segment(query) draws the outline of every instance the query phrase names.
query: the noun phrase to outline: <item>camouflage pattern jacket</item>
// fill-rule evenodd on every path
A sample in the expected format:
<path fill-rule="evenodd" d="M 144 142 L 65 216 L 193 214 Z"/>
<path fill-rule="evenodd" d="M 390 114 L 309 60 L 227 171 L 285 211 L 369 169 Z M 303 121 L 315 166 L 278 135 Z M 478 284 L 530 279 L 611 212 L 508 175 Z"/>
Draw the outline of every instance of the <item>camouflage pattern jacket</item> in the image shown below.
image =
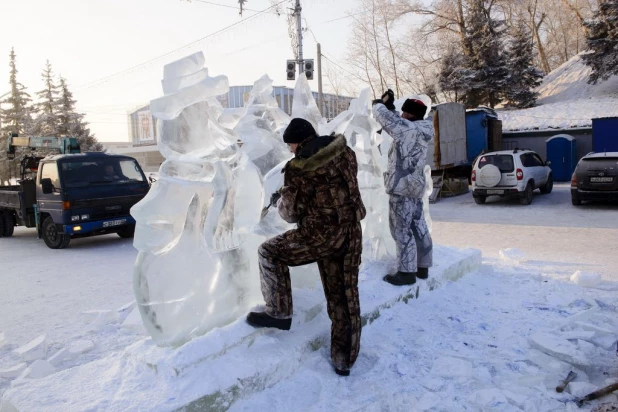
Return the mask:
<path fill-rule="evenodd" d="M 428 118 L 424 120 L 410 121 L 402 118 L 395 112 L 390 111 L 382 104 L 377 103 L 373 107 L 374 116 L 385 132 L 391 136 L 393 141 L 388 154 L 388 170 L 384 174 L 385 185 L 387 194 L 417 199 L 421 199 L 425 189 L 425 181 L 424 168 L 426 161 L 428 146 L 434 138 L 433 118 Z"/>
<path fill-rule="evenodd" d="M 278 203 L 279 213 L 284 220 L 290 223 L 298 223 L 299 228 L 317 228 L 325 226 L 338 226 L 360 222 L 365 216 L 366 212 L 358 186 L 357 175 L 358 167 L 355 152 L 348 147 L 344 135 L 336 136 L 316 136 L 305 141 L 298 148 L 295 157 L 289 161 L 283 170 L 284 176 L 284 185 L 281 191 L 281 199 Z"/>

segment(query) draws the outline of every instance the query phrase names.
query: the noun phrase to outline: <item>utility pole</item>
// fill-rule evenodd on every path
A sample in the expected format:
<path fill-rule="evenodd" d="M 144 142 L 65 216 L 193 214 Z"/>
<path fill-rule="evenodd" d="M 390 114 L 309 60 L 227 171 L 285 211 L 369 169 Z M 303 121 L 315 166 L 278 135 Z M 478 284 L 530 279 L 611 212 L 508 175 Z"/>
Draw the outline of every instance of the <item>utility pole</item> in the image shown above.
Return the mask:
<path fill-rule="evenodd" d="M 322 58 L 321 51 L 321 45 L 319 42 L 317 45 L 317 67 L 318 75 L 317 73 L 318 79 L 318 105 L 321 115 L 324 116 L 324 105 L 323 94 L 322 83 L 321 56 Z"/>
<path fill-rule="evenodd" d="M 302 8 L 300 4 L 300 0 L 296 0 L 296 2 L 293 15 L 296 17 L 297 21 L 298 50 L 298 71 L 299 75 L 304 72 L 303 44 L 302 25 L 302 19 L 301 14 Z"/>

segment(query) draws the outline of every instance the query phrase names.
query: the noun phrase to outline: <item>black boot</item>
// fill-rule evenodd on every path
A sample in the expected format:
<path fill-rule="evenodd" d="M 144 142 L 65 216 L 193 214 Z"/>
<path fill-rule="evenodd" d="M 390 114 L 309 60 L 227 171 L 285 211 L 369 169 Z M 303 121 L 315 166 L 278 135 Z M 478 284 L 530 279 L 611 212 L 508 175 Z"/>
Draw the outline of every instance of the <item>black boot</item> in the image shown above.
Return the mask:
<path fill-rule="evenodd" d="M 277 328 L 283 330 L 289 330 L 291 326 L 292 319 L 280 319 L 274 318 L 268 315 L 264 312 L 250 312 L 246 319 L 248 324 L 255 327 L 268 327 Z"/>
<path fill-rule="evenodd" d="M 429 274 L 428 271 L 429 270 L 428 268 L 418 267 L 417 275 L 417 278 L 425 280 L 428 279 Z"/>
<path fill-rule="evenodd" d="M 334 368 L 337 375 L 344 376 L 349 376 L 350 374 L 350 370 L 348 369 L 339 369 L 336 367 Z"/>
<path fill-rule="evenodd" d="M 395 275 L 391 274 L 384 276 L 383 280 L 394 285 L 398 286 L 407 285 L 413 285 L 416 281 L 416 272 L 404 272 L 398 271 Z"/>

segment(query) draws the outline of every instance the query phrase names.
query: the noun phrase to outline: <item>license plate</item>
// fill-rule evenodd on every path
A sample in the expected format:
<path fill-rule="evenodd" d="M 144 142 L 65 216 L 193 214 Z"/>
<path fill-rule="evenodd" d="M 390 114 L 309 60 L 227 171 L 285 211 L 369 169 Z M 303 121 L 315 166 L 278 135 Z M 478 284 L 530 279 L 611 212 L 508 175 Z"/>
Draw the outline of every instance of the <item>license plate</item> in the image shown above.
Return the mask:
<path fill-rule="evenodd" d="M 122 225 L 126 223 L 126 219 L 123 219 L 119 220 L 109 221 L 103 222 L 103 227 L 108 227 Z"/>
<path fill-rule="evenodd" d="M 487 193 L 488 195 L 493 194 L 504 194 L 504 190 L 487 190 Z"/>
<path fill-rule="evenodd" d="M 596 183 L 609 183 L 613 182 L 614 177 L 591 177 L 590 180 L 591 182 Z"/>

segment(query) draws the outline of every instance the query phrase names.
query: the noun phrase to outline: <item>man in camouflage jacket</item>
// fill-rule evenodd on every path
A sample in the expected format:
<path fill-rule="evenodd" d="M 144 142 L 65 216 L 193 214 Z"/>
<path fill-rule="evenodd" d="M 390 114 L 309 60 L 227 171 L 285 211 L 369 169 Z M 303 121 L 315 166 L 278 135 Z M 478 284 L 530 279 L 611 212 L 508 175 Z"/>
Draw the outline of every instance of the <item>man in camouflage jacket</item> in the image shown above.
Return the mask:
<path fill-rule="evenodd" d="M 348 147 L 344 136 L 318 136 L 310 123 L 302 119 L 293 119 L 284 134 L 284 140 L 296 156 L 284 167 L 284 185 L 280 192 L 278 207 L 281 217 L 288 222 L 297 223 L 298 227 L 263 243 L 258 250 L 262 292 L 267 306 L 265 312 L 251 312 L 247 318 L 248 323 L 257 327 L 274 327 L 285 330 L 290 329 L 293 310 L 289 266 L 299 266 L 317 262 L 327 302 L 327 311 L 332 322 L 331 333 L 331 356 L 336 373 L 347 376 L 359 353 L 361 328 L 360 308 L 358 289 L 358 276 L 362 250 L 362 232 L 360 222 L 365 216 L 366 212 L 362 202 L 357 180 L 357 163 L 355 153 Z"/>
<path fill-rule="evenodd" d="M 386 275 L 383 280 L 395 285 L 408 285 L 416 283 L 416 278 L 428 279 L 428 268 L 432 266 L 433 245 L 424 216 L 422 200 L 426 183 L 424 172 L 428 147 L 435 136 L 432 119 L 423 120 L 427 108 L 421 100 L 407 99 L 402 106 L 402 116 L 397 115 L 394 105 L 394 93 L 389 89 L 380 99 L 374 101 L 373 112 L 376 119 L 393 140 L 388 155 L 388 169 L 384 176 L 386 192 L 389 196 L 389 220 L 391 233 L 396 243 L 398 266 L 397 273 Z"/>

